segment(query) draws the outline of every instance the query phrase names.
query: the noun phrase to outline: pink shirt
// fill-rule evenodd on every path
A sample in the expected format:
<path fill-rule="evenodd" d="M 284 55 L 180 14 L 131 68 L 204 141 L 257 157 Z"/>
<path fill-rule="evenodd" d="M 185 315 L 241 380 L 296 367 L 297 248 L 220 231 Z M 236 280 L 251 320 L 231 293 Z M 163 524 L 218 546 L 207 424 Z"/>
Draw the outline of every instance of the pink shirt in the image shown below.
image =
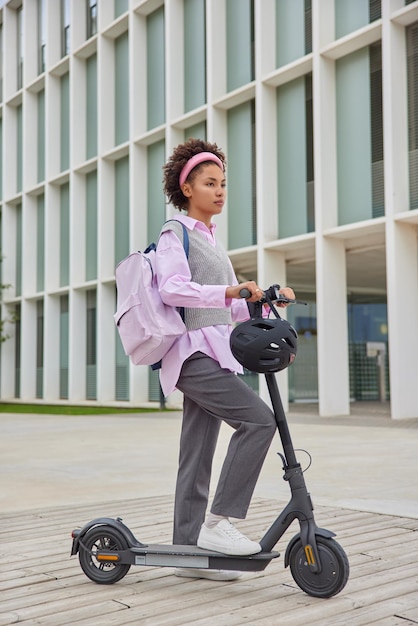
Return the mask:
<path fill-rule="evenodd" d="M 228 285 L 201 285 L 192 281 L 189 266 L 182 243 L 173 231 L 166 231 L 161 236 L 157 245 L 156 266 L 157 279 L 162 300 L 169 305 L 179 307 L 216 308 L 230 308 L 233 322 L 248 320 L 249 315 L 246 300 L 226 299 L 225 292 Z M 177 339 L 169 351 L 163 358 L 160 373 L 160 382 L 165 397 L 175 389 L 183 362 L 195 352 L 200 351 L 217 361 L 221 367 L 242 374 L 242 368 L 230 352 L 229 339 L 232 328 L 230 325 L 216 325 L 189 331 Z M 195 229 L 215 247 L 215 223 L 208 229 L 204 223 L 184 215 L 176 215 L 176 219 L 182 222 L 191 230 Z M 238 284 L 235 278 L 234 284 Z"/>

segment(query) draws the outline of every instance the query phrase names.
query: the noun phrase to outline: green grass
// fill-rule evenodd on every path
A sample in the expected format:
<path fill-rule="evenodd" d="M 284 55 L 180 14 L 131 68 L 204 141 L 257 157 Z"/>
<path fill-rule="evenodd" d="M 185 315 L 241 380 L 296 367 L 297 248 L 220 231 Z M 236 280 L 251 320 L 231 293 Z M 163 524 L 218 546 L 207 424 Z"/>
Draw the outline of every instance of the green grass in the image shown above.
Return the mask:
<path fill-rule="evenodd" d="M 159 411 L 161 409 L 143 408 L 133 408 L 129 407 L 125 408 L 113 407 L 85 406 L 69 405 L 55 405 L 33 404 L 5 403 L 0 403 L 0 413 L 21 413 L 69 415 L 86 415 L 109 414 L 145 413 L 151 413 Z"/>

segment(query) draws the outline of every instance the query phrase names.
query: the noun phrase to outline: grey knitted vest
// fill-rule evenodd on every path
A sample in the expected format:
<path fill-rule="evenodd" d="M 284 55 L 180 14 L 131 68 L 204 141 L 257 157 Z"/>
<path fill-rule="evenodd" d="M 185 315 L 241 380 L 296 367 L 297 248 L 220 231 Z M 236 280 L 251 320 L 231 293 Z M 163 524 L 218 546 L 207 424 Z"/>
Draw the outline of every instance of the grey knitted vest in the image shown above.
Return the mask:
<path fill-rule="evenodd" d="M 233 285 L 234 278 L 227 254 L 223 247 L 217 242 L 215 247 L 208 242 L 198 231 L 188 229 L 189 239 L 189 253 L 188 260 L 190 268 L 192 281 L 202 285 Z M 184 321 L 187 329 L 191 330 L 214 325 L 232 323 L 230 309 L 224 308 L 184 308 L 185 316 Z M 161 233 L 172 229 L 183 243 L 183 230 L 181 224 L 175 221 L 170 221 L 163 226 Z"/>

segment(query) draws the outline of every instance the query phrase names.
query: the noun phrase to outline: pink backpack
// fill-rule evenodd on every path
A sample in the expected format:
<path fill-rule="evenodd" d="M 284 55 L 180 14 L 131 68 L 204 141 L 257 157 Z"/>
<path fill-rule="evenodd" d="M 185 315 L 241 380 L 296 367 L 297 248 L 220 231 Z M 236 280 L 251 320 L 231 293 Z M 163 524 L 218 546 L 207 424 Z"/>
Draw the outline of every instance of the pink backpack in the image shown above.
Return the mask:
<path fill-rule="evenodd" d="M 114 318 L 125 353 L 134 365 L 150 365 L 155 369 L 159 368 L 162 357 L 166 354 L 177 338 L 186 332 L 184 321 L 184 309 L 180 309 L 164 304 L 159 293 L 154 270 L 156 246 L 153 242 L 144 252 L 136 252 L 132 253 L 118 264 L 115 271 L 117 294 L 117 309 Z M 189 240 L 186 227 L 182 223 L 183 231 L 183 244 L 187 258 L 189 250 Z"/>

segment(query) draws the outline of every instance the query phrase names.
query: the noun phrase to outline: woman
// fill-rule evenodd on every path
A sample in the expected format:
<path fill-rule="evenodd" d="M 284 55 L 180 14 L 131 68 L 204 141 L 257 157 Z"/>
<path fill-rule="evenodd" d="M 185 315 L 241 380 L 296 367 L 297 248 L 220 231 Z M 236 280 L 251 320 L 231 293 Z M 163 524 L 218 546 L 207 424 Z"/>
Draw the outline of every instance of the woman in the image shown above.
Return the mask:
<path fill-rule="evenodd" d="M 164 226 L 157 246 L 156 267 L 160 294 L 166 304 L 184 308 L 187 332 L 178 339 L 162 361 L 160 380 L 164 394 L 168 395 L 176 388 L 183 392 L 184 401 L 179 463 L 175 499 L 173 544 L 192 545 L 230 555 L 244 556 L 259 553 L 260 545 L 246 537 L 230 522 L 229 517 L 244 519 L 264 460 L 276 430 L 274 415 L 260 397 L 237 376 L 242 370 L 229 349 L 229 338 L 233 322 L 248 320 L 248 306 L 240 296 L 240 289 L 247 288 L 251 294 L 247 301 L 256 303 L 262 296 L 262 290 L 253 280 L 238 284 L 229 258 L 215 237 L 216 226 L 211 219 L 222 211 L 226 197 L 225 156 L 216 145 L 197 139 L 191 139 L 177 147 L 164 167 L 164 190 L 170 202 L 178 209 L 187 212 L 175 217 L 187 227 L 189 235 L 189 258 L 185 255 L 182 239 L 182 225 L 170 220 Z M 206 517 L 213 456 L 222 420 L 234 429 L 210 511 Z M 241 573 L 182 568 L 176 571 L 178 575 L 225 580 L 236 579 Z M 292 289 L 286 287 L 280 291 L 289 298 L 295 297 Z"/>

